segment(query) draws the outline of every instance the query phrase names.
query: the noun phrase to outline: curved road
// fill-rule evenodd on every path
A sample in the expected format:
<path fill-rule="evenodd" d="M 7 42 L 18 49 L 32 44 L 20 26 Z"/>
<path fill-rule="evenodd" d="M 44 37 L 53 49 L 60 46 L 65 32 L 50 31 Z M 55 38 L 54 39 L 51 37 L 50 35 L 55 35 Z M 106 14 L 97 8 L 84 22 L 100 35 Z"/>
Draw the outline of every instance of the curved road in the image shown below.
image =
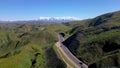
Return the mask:
<path fill-rule="evenodd" d="M 62 52 L 64 52 L 65 55 L 70 61 L 71 62 L 75 65 L 75 68 L 88 68 L 88 66 L 84 63 L 75 57 L 69 50 L 66 46 L 61 43 L 65 40 L 64 39 L 60 34 L 56 34 L 58 35 L 59 42 L 56 43 L 58 43 L 57 47 L 58 46 Z"/>

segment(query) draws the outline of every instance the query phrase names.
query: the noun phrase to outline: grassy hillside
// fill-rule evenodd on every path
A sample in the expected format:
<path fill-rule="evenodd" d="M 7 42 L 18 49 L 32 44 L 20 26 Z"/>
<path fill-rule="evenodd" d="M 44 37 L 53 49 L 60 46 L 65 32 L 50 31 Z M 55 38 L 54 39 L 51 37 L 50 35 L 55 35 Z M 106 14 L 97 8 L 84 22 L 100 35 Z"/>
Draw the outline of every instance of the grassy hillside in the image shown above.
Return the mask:
<path fill-rule="evenodd" d="M 55 51 L 53 47 L 54 43 L 59 40 L 57 38 L 56 32 L 63 32 L 67 33 L 65 38 L 67 38 L 63 43 L 66 45 L 75 56 L 84 62 L 89 65 L 90 68 L 120 68 L 120 11 L 116 11 L 118 12 L 113 12 L 105 14 L 102 15 L 92 19 L 88 19 L 80 21 L 74 21 L 76 22 L 58 24 L 54 23 L 55 24 L 27 23 L 14 23 L 4 24 L 0 24 L 0 68 L 66 68 L 66 66 L 64 62 L 60 60 Z"/>
<path fill-rule="evenodd" d="M 91 20 L 89 26 L 93 26 L 102 25 L 107 25 L 111 26 L 115 25 L 113 26 L 120 25 L 119 21 L 120 23 L 120 11 L 116 11 L 118 12 L 113 12 L 105 14 L 102 15 L 95 18 Z"/>
<path fill-rule="evenodd" d="M 61 24 L 49 24 L 31 23 L 20 23 L 22 24 L 16 23 L 11 23 L 7 24 L 0 24 L 0 68 L 57 68 L 55 67 L 65 68 L 66 66 L 63 61 L 60 60 L 54 51 L 54 49 L 52 48 L 54 44 L 57 40 L 57 35 L 56 37 L 55 31 L 63 31 L 63 32 L 68 29 L 70 29 L 66 26 Z M 56 61 L 58 62 L 53 62 Z"/>
<path fill-rule="evenodd" d="M 111 68 L 115 67 L 119 68 L 120 66 L 120 11 L 118 11 L 116 12 L 108 13 L 97 17 L 89 20 L 89 21 L 84 22 L 84 27 L 83 27 L 80 21 L 79 24 L 80 22 L 79 26 L 75 27 L 73 25 L 73 28 L 68 32 L 73 34 L 71 35 L 73 36 L 70 36 L 64 43 L 71 51 L 74 55 L 84 62 L 88 64 L 90 68 Z"/>

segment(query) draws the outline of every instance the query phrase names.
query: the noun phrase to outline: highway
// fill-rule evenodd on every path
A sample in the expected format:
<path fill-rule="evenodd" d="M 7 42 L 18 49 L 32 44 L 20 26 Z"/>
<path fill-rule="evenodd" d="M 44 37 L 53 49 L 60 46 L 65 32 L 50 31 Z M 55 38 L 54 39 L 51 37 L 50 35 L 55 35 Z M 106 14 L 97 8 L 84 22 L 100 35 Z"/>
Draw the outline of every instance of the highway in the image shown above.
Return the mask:
<path fill-rule="evenodd" d="M 59 48 L 69 60 L 73 65 L 74 63 L 75 68 L 88 68 L 88 66 L 84 63 L 75 57 L 69 50 L 66 46 L 61 43 L 65 40 L 64 39 L 62 36 L 63 35 L 57 34 L 58 36 L 59 42 L 56 42 L 59 44 L 57 45 Z"/>

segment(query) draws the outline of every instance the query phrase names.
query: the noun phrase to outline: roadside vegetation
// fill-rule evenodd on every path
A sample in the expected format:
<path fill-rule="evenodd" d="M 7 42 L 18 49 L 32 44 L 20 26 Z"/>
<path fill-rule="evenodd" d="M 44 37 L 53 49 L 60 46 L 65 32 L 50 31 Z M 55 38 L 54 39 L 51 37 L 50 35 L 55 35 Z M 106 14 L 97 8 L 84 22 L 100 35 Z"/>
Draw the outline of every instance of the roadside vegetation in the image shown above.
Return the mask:
<path fill-rule="evenodd" d="M 71 31 L 70 29 L 67 33 L 71 35 L 67 40 L 65 40 L 64 44 L 67 46 L 74 55 L 84 62 L 89 65 L 90 68 L 115 68 L 113 67 L 119 68 L 120 66 L 120 11 L 116 11 L 118 12 L 115 12 L 104 14 L 95 18 L 77 22 L 72 22 L 71 24 L 67 23 L 63 25 L 67 25 L 71 27 Z"/>

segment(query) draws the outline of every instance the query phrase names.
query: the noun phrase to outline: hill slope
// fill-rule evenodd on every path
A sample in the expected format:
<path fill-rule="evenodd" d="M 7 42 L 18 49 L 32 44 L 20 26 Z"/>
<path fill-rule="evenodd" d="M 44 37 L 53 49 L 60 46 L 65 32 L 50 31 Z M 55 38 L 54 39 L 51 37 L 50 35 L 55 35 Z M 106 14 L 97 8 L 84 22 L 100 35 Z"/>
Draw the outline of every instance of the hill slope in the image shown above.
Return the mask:
<path fill-rule="evenodd" d="M 94 68 L 92 67 L 99 68 L 106 68 L 117 67 L 119 68 L 120 66 L 120 11 L 115 12 L 109 13 L 108 13 L 97 17 L 89 20 L 89 21 L 84 22 L 85 27 L 83 28 L 82 29 L 79 23 L 79 26 L 75 27 L 73 27 L 72 32 L 74 33 L 72 33 L 73 35 L 63 42 L 70 50 L 73 54 L 81 60 L 82 60 L 90 66 L 88 67 Z"/>
<path fill-rule="evenodd" d="M 113 12 L 102 15 L 95 18 L 91 20 L 89 26 L 93 26 L 102 25 L 109 24 L 114 25 L 118 25 L 120 21 L 120 11 L 116 11 L 118 12 Z"/>
<path fill-rule="evenodd" d="M 61 24 L 44 24 L 44 25 L 40 23 L 8 23 L 4 24 L 0 24 L 0 68 L 64 68 L 66 67 L 65 63 L 60 60 L 56 54 L 53 48 L 52 48 L 57 39 L 57 35 L 56 37 L 55 31 L 65 31 L 65 29 L 69 29 L 67 27 Z M 55 28 L 56 27 L 58 28 Z M 55 61 L 57 62 L 54 62 Z"/>

